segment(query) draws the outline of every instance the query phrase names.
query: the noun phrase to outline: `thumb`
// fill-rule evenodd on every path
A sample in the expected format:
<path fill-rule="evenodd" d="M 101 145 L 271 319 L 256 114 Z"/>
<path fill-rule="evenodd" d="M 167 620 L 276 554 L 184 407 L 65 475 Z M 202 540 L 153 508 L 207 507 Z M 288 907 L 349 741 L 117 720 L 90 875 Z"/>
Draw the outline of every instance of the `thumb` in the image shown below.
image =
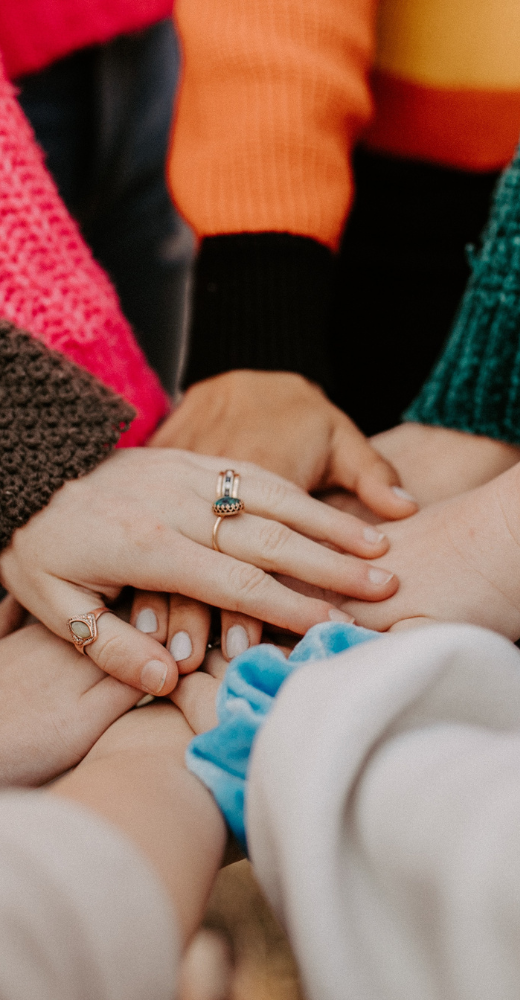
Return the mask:
<path fill-rule="evenodd" d="M 339 485 L 356 494 L 363 503 L 381 519 L 390 520 L 407 517 L 416 512 L 418 508 L 417 502 L 400 485 L 399 477 L 395 468 L 375 450 L 362 433 L 346 415 L 342 415 L 343 419 L 334 433 L 330 466 L 331 471 L 329 485 Z"/>
<path fill-rule="evenodd" d="M 95 630 L 97 634 L 95 640 L 84 647 L 84 651 L 100 669 L 125 684 L 150 694 L 163 696 L 171 693 L 177 682 L 178 676 L 177 664 L 169 652 L 158 642 L 149 635 L 139 631 L 107 609 L 97 620 Z M 55 632 L 72 642 L 72 634 L 67 623 L 76 616 L 80 618 L 101 607 L 104 603 L 100 595 L 61 580 L 54 579 L 47 606 L 52 612 L 46 610 L 44 623 Z"/>

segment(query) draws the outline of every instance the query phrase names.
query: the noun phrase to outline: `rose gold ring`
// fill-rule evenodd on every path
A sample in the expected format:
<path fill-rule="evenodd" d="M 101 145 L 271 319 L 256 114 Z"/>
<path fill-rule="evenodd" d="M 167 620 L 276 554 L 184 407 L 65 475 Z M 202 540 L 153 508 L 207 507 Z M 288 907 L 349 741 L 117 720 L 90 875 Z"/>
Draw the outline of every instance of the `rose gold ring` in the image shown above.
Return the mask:
<path fill-rule="evenodd" d="M 245 506 L 243 501 L 237 497 L 240 484 L 240 476 L 232 470 L 221 471 L 218 478 L 216 494 L 217 498 L 212 506 L 213 513 L 217 515 L 212 534 L 212 546 L 214 550 L 221 552 L 218 543 L 218 531 L 221 522 L 224 518 L 234 516 L 243 511 Z"/>
<path fill-rule="evenodd" d="M 79 653 L 85 654 L 85 647 L 93 643 L 98 636 L 97 621 L 104 613 L 110 613 L 110 609 L 103 606 L 90 612 L 85 615 L 81 615 L 70 618 L 67 622 L 72 638 L 74 644 Z"/>

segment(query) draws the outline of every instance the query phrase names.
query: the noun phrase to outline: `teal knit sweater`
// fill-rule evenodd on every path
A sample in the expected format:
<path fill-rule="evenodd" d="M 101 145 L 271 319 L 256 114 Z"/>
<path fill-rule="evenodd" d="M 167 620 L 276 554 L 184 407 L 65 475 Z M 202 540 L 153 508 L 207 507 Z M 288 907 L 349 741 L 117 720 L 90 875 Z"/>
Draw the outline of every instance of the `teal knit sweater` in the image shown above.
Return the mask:
<path fill-rule="evenodd" d="M 490 218 L 482 237 L 482 248 L 478 254 L 470 248 L 472 274 L 445 349 L 418 396 L 403 416 L 404 420 L 444 426 L 520 445 L 520 146 L 515 159 L 502 176 L 496 189 Z"/>

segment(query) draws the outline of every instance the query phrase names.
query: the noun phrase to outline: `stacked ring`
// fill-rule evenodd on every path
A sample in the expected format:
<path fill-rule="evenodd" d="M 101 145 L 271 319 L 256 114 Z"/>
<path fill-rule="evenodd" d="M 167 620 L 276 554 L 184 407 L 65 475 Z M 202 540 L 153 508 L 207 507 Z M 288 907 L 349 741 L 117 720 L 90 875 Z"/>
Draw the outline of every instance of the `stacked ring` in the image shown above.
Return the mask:
<path fill-rule="evenodd" d="M 217 482 L 217 497 L 212 506 L 213 513 L 217 516 L 213 529 L 212 536 L 212 541 L 213 549 L 220 552 L 217 536 L 221 521 L 225 518 L 237 515 L 244 510 L 244 502 L 238 497 L 238 493 L 240 482 L 240 476 L 232 470 L 227 470 L 220 473 Z"/>

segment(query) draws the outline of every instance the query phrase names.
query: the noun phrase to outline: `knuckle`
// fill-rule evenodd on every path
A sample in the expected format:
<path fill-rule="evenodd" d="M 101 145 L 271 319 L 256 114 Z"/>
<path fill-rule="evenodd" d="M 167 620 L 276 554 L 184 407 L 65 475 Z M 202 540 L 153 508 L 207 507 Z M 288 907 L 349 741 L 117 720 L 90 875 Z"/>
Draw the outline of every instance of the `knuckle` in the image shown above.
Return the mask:
<path fill-rule="evenodd" d="M 245 596 L 253 596 L 265 587 L 266 576 L 262 570 L 255 566 L 245 563 L 239 563 L 232 567 L 230 577 L 231 591 L 241 598 Z"/>
<path fill-rule="evenodd" d="M 292 534 L 290 529 L 285 525 L 275 521 L 265 521 L 261 526 L 259 532 L 259 539 L 262 556 L 272 562 L 278 561 L 283 551 L 289 543 Z"/>
<path fill-rule="evenodd" d="M 261 500 L 263 505 L 268 510 L 275 512 L 283 505 L 286 500 L 289 490 L 283 481 L 274 478 L 267 481 L 262 482 L 261 487 Z"/>
<path fill-rule="evenodd" d="M 114 674 L 119 672 L 119 668 L 124 661 L 125 658 L 120 635 L 113 634 L 102 638 L 98 637 L 95 644 L 95 651 L 93 646 L 87 648 L 87 652 L 94 658 L 91 653 L 95 653 L 95 661 L 98 666 L 107 673 Z"/>

